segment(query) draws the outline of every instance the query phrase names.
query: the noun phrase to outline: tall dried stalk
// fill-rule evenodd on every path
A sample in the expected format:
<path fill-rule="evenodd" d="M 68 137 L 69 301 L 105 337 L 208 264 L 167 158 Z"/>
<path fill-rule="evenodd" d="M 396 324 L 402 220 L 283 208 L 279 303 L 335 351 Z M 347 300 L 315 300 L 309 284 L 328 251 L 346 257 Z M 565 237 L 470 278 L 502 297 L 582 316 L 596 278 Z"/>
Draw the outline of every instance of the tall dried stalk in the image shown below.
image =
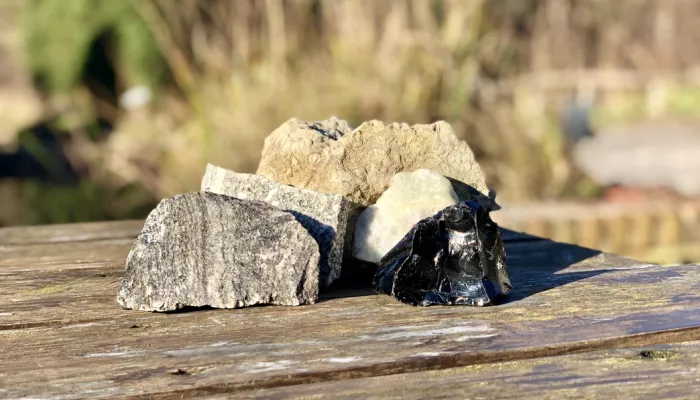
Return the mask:
<path fill-rule="evenodd" d="M 133 2 L 156 40 L 170 72 L 173 84 L 160 93 L 155 107 L 128 114 L 119 121 L 118 132 L 104 150 L 105 166 L 127 182 L 137 182 L 149 188 L 154 199 L 178 192 L 196 189 L 206 161 L 241 171 L 255 171 L 264 137 L 288 118 L 321 119 L 335 114 L 356 124 L 369 119 L 422 123 L 445 119 L 469 142 L 488 174 L 489 183 L 509 200 L 534 200 L 575 192 L 579 179 L 568 163 L 556 110 L 569 96 L 603 93 L 603 98 L 634 91 L 650 93 L 647 109 L 663 114 L 673 96 L 665 80 L 671 72 L 693 68 L 700 60 L 700 30 L 695 22 L 700 14 L 700 0 L 385 0 L 138 0 Z M 662 83 L 647 85 L 651 77 Z M 60 49 L 60 43 L 46 48 Z"/>

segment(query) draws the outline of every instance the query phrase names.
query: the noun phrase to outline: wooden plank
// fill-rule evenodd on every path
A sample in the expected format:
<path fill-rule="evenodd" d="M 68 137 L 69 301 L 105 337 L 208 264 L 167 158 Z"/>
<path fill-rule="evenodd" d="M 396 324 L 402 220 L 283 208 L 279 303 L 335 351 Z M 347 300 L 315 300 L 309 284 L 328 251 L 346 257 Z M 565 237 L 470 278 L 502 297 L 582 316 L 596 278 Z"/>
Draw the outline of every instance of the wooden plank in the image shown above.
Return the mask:
<path fill-rule="evenodd" d="M 135 238 L 143 226 L 144 220 L 128 220 L 124 221 L 93 222 L 83 223 L 16 227 L 0 228 L 0 246 L 55 243 L 68 242 L 98 240 L 121 239 Z"/>
<path fill-rule="evenodd" d="M 12 227 L 0 228 L 0 246 L 45 244 L 54 243 L 119 239 L 132 239 L 136 237 L 143 226 L 144 220 L 126 220 L 124 221 L 112 221 L 32 226 Z M 525 233 L 507 229 L 501 229 L 504 241 L 531 240 L 540 238 Z"/>
<path fill-rule="evenodd" d="M 109 394 L 134 395 L 149 393 L 189 396 L 221 392 L 233 392 L 250 388 L 360 377 L 550 355 L 603 347 L 682 340 L 698 332 L 672 332 L 663 336 L 663 329 L 698 323 L 687 319 L 694 313 L 673 315 L 676 325 L 669 325 L 668 313 L 634 314 L 600 322 L 608 317 L 603 314 L 587 315 L 581 320 L 569 317 L 556 323 L 504 317 L 502 322 L 484 324 L 483 320 L 466 317 L 460 313 L 410 316 L 403 310 L 384 310 L 392 305 L 380 300 L 380 310 L 362 301 L 339 304 L 325 304 L 313 311 L 297 316 L 278 310 L 256 310 L 254 315 L 237 316 L 233 313 L 207 312 L 178 315 L 67 326 L 60 329 L 7 331 L 17 344 L 11 349 L 4 348 L 0 376 L 9 397 L 75 395 L 86 397 Z M 356 313 L 369 305 L 369 317 L 358 317 Z M 51 365 L 51 376 L 40 367 Z M 250 326 L 257 326 L 261 333 L 251 332 Z M 656 334 L 638 335 L 642 331 Z"/>
<path fill-rule="evenodd" d="M 398 303 L 386 295 L 374 295 L 365 289 L 328 292 L 319 304 L 301 307 L 259 307 L 237 310 L 204 310 L 168 315 L 121 310 L 114 298 L 123 267 L 118 264 L 89 265 L 82 267 L 31 268 L 25 261 L 23 271 L 0 269 L 0 379 L 3 397 L 194 396 L 428 370 L 548 356 L 584 351 L 700 339 L 700 296 L 695 296 L 700 286 L 700 269 L 695 266 L 664 267 L 641 264 L 628 259 L 546 241 L 509 242 L 507 246 L 511 276 L 516 289 L 509 303 L 491 308 L 448 307 L 416 308 Z M 85 250 L 94 243 L 84 241 Z"/>
<path fill-rule="evenodd" d="M 104 265 L 110 265 L 123 262 L 131 247 L 138 230 L 130 232 L 134 235 L 127 234 L 127 225 L 116 224 L 116 232 L 111 239 L 99 239 L 68 241 L 57 240 L 53 242 L 48 242 L 40 238 L 47 236 L 37 235 L 36 243 L 20 245 L 16 244 L 0 244 L 0 272 L 54 268 L 59 269 L 89 267 Z M 542 239 L 519 232 L 504 230 L 504 237 L 509 239 L 506 243 L 514 246 L 520 242 L 540 241 Z M 79 234 L 68 229 L 63 229 L 69 237 L 78 237 Z M 13 228 L 2 228 L 0 232 L 1 237 L 4 230 Z M 24 237 L 33 237 L 30 232 Z M 11 236 L 18 239 L 20 236 Z"/>
<path fill-rule="evenodd" d="M 86 299 L 100 298 L 112 302 L 124 269 L 124 259 L 131 244 L 131 240 L 115 240 L 109 241 L 62 243 L 49 245 L 15 246 L 0 250 L 0 254 L 4 259 L 0 264 L 0 296 L 7 296 L 13 301 L 4 305 L 0 299 L 0 312 L 13 313 L 0 320 L 0 330 L 26 326 L 48 326 L 71 324 L 73 320 L 85 321 L 91 318 L 103 319 L 105 313 L 104 304 L 87 302 Z M 516 299 L 565 283 L 601 273 L 600 269 L 635 268 L 641 265 L 636 261 L 579 247 L 542 240 L 506 243 L 509 270 L 516 289 L 511 298 Z M 341 286 L 366 290 L 367 284 L 352 282 Z"/>
<path fill-rule="evenodd" d="M 291 386 L 242 392 L 237 395 L 228 394 L 224 398 L 257 399 L 321 398 L 328 399 L 394 399 L 461 398 L 483 399 L 502 398 L 539 399 L 586 398 L 615 399 L 683 399 L 698 398 L 697 383 L 700 379 L 700 341 L 667 346 L 657 346 L 521 360 L 431 371 Z M 225 396 L 210 396 L 208 400 L 220 399 Z"/>
<path fill-rule="evenodd" d="M 118 239 L 87 241 L 64 242 L 44 244 L 0 246 L 0 273 L 5 272 L 29 270 L 83 268 L 97 266 L 119 264 L 124 265 L 125 258 L 134 242 L 133 238 Z"/>

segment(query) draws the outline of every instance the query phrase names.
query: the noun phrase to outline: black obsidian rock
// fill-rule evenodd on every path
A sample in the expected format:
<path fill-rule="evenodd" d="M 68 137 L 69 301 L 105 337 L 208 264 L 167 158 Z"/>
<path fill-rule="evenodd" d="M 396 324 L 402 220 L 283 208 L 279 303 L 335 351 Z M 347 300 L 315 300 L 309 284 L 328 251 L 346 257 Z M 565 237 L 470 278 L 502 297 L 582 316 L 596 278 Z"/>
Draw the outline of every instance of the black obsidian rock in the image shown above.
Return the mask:
<path fill-rule="evenodd" d="M 488 211 L 477 202 L 463 202 L 446 208 L 434 216 L 419 221 L 398 244 L 382 258 L 373 282 L 376 292 L 392 295 L 402 302 L 418 306 L 443 305 L 461 305 L 482 306 L 500 304 L 512 290 L 505 263 L 505 250 L 497 225 L 490 219 Z"/>

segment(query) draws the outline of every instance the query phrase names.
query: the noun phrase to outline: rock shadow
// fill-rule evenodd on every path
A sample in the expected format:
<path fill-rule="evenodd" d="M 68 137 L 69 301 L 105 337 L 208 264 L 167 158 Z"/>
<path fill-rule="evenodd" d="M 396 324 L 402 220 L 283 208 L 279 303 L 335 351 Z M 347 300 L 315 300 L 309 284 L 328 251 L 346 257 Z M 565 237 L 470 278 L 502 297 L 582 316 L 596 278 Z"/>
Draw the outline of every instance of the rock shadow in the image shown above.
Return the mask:
<path fill-rule="evenodd" d="M 600 258 L 604 252 L 575 245 L 557 242 L 503 228 L 500 229 L 505 243 L 507 266 L 513 290 L 505 303 L 522 300 L 532 295 L 569 284 L 578 281 L 613 271 L 607 268 L 601 268 Z M 577 267 L 570 272 L 560 272 L 575 265 Z"/>
<path fill-rule="evenodd" d="M 321 291 L 318 302 L 322 302 L 340 298 L 369 296 L 378 294 L 373 289 L 371 283 L 377 269 L 377 265 L 348 257 L 343 260 L 343 266 L 340 278 L 331 284 L 331 286 Z"/>
<path fill-rule="evenodd" d="M 320 267 L 319 274 L 319 280 L 321 281 L 325 279 L 328 272 L 330 259 L 329 256 L 329 252 L 332 247 L 336 237 L 336 232 L 334 228 L 306 214 L 288 209 L 286 211 L 293 215 L 296 220 L 306 229 L 319 246 L 320 256 L 319 263 Z"/>
<path fill-rule="evenodd" d="M 505 243 L 507 266 L 513 290 L 504 304 L 522 300 L 532 295 L 605 273 L 614 270 L 601 267 L 601 262 L 597 258 L 603 255 L 601 251 L 564 243 L 561 243 L 508 229 L 501 228 L 501 233 Z M 346 260 L 341 278 L 330 287 L 321 293 L 319 302 L 348 297 L 368 296 L 377 294 L 370 285 L 377 268 L 374 264 L 353 260 Z M 576 269 L 570 272 L 560 272 L 575 265 Z"/>
<path fill-rule="evenodd" d="M 194 312 L 207 311 L 211 311 L 216 310 L 216 308 L 209 306 L 184 306 L 186 307 L 179 308 L 175 310 L 171 310 L 160 312 L 159 313 L 164 315 L 171 314 L 185 314 Z"/>

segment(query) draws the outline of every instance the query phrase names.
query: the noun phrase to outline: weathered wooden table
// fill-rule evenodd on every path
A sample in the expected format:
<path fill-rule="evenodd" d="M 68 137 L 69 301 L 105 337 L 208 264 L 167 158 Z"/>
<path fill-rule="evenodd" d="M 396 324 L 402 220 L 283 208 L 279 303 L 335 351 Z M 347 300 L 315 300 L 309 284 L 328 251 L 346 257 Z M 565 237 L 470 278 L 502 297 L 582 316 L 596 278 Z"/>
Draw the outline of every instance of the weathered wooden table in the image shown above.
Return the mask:
<path fill-rule="evenodd" d="M 0 398 L 190 398 L 277 398 L 300 397 L 327 398 L 551 398 L 575 397 L 624 398 L 700 398 L 700 268 L 693 265 L 663 267 L 505 231 L 509 269 L 515 290 L 508 304 L 487 308 L 453 307 L 414 308 L 363 288 L 346 288 L 328 292 L 316 305 L 296 307 L 258 307 L 235 310 L 209 310 L 164 314 L 123 310 L 114 300 L 126 255 L 142 221 L 0 229 Z"/>

